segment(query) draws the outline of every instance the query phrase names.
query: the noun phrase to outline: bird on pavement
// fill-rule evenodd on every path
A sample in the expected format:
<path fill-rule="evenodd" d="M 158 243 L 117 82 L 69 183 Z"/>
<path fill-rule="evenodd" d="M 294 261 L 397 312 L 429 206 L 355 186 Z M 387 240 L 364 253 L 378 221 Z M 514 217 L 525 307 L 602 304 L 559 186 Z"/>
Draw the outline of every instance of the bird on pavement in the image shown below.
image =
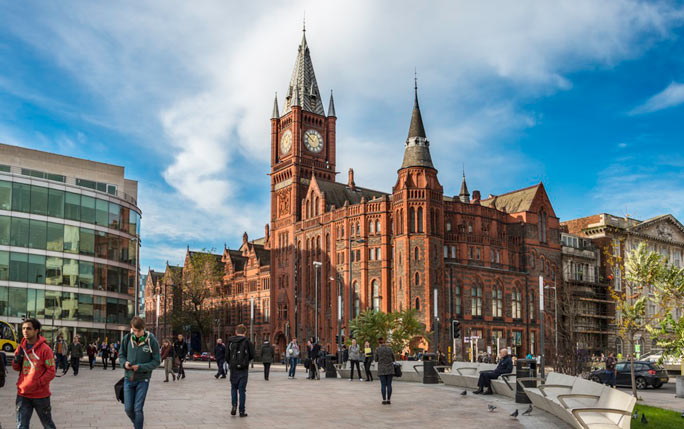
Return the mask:
<path fill-rule="evenodd" d="M 523 412 L 522 415 L 526 416 L 530 415 L 533 409 L 533 407 L 531 404 L 528 409 Z"/>
<path fill-rule="evenodd" d="M 493 405 L 489 404 L 488 403 L 488 408 L 489 412 L 493 412 L 497 407 Z"/>
<path fill-rule="evenodd" d="M 638 419 L 638 411 L 634 411 L 634 414 L 632 415 L 632 419 L 636 419 L 634 420 Z"/>
<path fill-rule="evenodd" d="M 467 390 L 465 390 L 459 394 L 463 396 L 467 395 Z"/>
<path fill-rule="evenodd" d="M 644 424 L 648 424 L 648 421 L 644 413 L 642 413 L 641 423 Z"/>
<path fill-rule="evenodd" d="M 514 418 L 518 418 L 517 417 L 519 414 L 519 412 L 517 408 L 510 416 Z"/>

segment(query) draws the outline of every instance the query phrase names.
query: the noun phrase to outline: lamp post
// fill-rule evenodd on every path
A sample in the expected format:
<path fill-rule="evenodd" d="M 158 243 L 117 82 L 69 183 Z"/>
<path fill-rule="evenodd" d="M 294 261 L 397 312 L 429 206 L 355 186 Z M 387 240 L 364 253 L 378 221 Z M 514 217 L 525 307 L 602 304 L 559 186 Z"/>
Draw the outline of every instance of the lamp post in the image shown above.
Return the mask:
<path fill-rule="evenodd" d="M 319 271 L 323 263 L 316 261 L 312 261 L 315 269 L 315 332 L 314 337 L 317 343 L 318 341 L 318 321 L 319 317 L 318 298 L 318 281 Z"/>
<path fill-rule="evenodd" d="M 433 326 L 434 331 L 435 353 L 439 348 L 438 346 L 439 342 L 439 337 L 438 328 L 439 324 L 438 309 L 438 290 L 436 286 L 433 290 L 434 298 L 434 328 Z"/>
<path fill-rule="evenodd" d="M 554 322 L 555 344 L 555 350 L 558 351 L 558 333 L 557 329 L 558 325 L 557 302 L 557 290 L 556 286 L 546 286 L 543 288 L 554 290 Z"/>

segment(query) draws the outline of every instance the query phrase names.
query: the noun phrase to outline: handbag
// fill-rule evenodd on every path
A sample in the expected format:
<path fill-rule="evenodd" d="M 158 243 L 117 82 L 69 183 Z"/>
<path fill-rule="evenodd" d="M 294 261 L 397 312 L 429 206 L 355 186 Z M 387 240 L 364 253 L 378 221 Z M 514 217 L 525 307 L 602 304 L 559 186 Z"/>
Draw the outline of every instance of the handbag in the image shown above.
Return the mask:
<path fill-rule="evenodd" d="M 124 403 L 124 381 L 125 377 L 123 377 L 114 385 L 115 397 L 119 402 Z"/>
<path fill-rule="evenodd" d="M 402 375 L 402 365 L 397 363 L 393 363 L 394 375 L 396 377 L 401 377 Z"/>

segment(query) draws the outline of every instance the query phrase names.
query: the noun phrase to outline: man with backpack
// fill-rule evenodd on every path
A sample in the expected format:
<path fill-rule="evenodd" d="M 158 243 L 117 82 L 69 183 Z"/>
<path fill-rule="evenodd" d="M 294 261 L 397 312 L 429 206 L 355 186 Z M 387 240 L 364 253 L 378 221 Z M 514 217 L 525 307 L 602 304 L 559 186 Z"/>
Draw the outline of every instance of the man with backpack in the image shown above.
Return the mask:
<path fill-rule="evenodd" d="M 245 411 L 246 393 L 246 387 L 248 380 L 249 362 L 255 358 L 255 350 L 254 346 L 245 335 L 247 331 L 246 327 L 242 323 L 236 327 L 236 335 L 228 339 L 228 352 L 227 357 L 230 370 L 231 394 L 232 404 L 231 415 L 235 417 L 238 406 L 238 395 L 239 397 L 239 412 L 240 417 L 248 417 Z"/>

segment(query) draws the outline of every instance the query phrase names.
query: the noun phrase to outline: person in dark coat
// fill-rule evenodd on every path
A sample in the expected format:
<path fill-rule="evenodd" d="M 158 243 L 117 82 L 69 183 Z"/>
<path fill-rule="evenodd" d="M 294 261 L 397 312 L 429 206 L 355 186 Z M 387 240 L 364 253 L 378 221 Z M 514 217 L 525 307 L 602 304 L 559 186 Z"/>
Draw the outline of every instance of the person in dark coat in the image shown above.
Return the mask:
<path fill-rule="evenodd" d="M 379 345 L 374 352 L 374 360 L 378 363 L 377 368 L 378 374 L 381 384 L 382 404 L 391 404 L 392 386 L 392 381 L 394 374 L 394 365 L 395 357 L 392 349 L 385 344 L 384 338 L 381 337 L 377 340 Z"/>
<path fill-rule="evenodd" d="M 267 382 L 269 379 L 270 367 L 274 360 L 274 356 L 275 352 L 273 347 L 268 340 L 265 340 L 261 348 L 261 360 L 264 366 L 264 378 Z"/>
<path fill-rule="evenodd" d="M 80 343 L 80 338 L 77 334 L 74 338 L 73 343 L 69 346 L 68 351 L 69 356 L 70 354 L 70 363 L 73 370 L 73 375 L 76 376 L 78 375 L 80 364 L 80 360 L 83 356 L 84 353 L 83 344 Z"/>
<path fill-rule="evenodd" d="M 478 383 L 478 389 L 473 393 L 478 394 L 483 394 L 489 395 L 493 394 L 491 387 L 491 380 L 496 379 L 503 374 L 508 374 L 512 372 L 513 368 L 513 362 L 511 356 L 509 356 L 506 347 L 500 350 L 500 360 L 495 370 L 483 371 L 480 372 Z M 486 386 L 487 390 L 483 391 Z"/>
<path fill-rule="evenodd" d="M 173 345 L 175 353 L 175 358 L 178 359 L 178 380 L 185 379 L 185 374 L 183 366 L 183 363 L 186 358 L 188 351 L 188 344 L 184 340 L 183 334 L 178 334 L 177 340 L 175 341 Z"/>
<path fill-rule="evenodd" d="M 214 378 L 226 378 L 225 368 L 226 352 L 226 348 L 221 338 L 219 338 L 215 347 L 214 353 L 218 368 L 218 371 Z"/>
<path fill-rule="evenodd" d="M 249 368 L 249 363 L 254 359 L 255 355 L 254 345 L 245 337 L 247 330 L 243 324 L 239 324 L 235 330 L 236 335 L 228 339 L 227 358 L 230 370 L 231 394 L 232 406 L 230 415 L 235 416 L 238 409 L 238 397 L 239 399 L 239 409 L 240 417 L 248 417 L 245 410 L 246 396 L 246 388 L 248 380 Z"/>
<path fill-rule="evenodd" d="M 96 361 L 97 347 L 95 343 L 92 343 L 88 345 L 86 349 L 88 357 L 90 369 L 91 370 L 93 369 Z"/>
<path fill-rule="evenodd" d="M 109 349 L 106 342 L 101 343 L 101 356 L 104 370 L 107 370 L 109 358 Z"/>
<path fill-rule="evenodd" d="M 308 342 L 307 349 L 307 357 L 310 361 L 309 368 L 309 376 L 308 378 L 312 380 L 316 379 L 320 379 L 317 369 L 317 359 L 319 355 L 320 351 L 320 344 L 316 343 L 314 337 Z"/>

